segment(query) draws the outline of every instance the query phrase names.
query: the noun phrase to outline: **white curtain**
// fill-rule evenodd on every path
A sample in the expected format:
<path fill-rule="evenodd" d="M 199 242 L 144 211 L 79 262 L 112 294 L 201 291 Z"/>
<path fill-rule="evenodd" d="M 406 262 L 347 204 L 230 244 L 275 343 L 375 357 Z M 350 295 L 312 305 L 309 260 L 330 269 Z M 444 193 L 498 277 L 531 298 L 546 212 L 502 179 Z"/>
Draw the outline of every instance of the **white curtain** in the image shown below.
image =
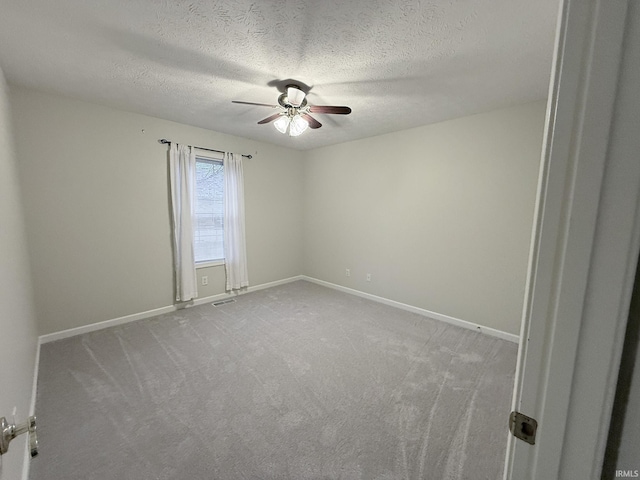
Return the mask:
<path fill-rule="evenodd" d="M 173 220 L 174 260 L 176 287 L 176 300 L 180 302 L 188 301 L 197 297 L 197 284 L 194 254 L 193 222 L 194 196 L 196 177 L 196 164 L 194 148 L 188 146 L 172 143 L 169 150 L 170 177 Z"/>
<path fill-rule="evenodd" d="M 223 160 L 225 185 L 224 198 L 224 248 L 225 254 L 226 288 L 227 292 L 249 286 L 247 264 L 245 234 L 244 194 L 243 179 L 242 156 L 238 154 L 226 153 Z"/>

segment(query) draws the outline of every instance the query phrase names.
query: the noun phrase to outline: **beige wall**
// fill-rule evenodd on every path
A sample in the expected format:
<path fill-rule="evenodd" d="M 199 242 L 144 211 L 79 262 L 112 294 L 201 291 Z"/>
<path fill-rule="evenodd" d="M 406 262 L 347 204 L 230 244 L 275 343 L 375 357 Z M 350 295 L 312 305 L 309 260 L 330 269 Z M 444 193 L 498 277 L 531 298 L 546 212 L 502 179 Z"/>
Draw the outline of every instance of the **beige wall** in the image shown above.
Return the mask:
<path fill-rule="evenodd" d="M 305 162 L 304 270 L 306 275 L 517 335 L 519 331 L 544 121 L 545 101 L 515 107 L 310 151 Z M 351 277 L 345 277 L 345 268 L 351 268 Z M 373 274 L 370 283 L 365 280 L 367 272 Z"/>
<path fill-rule="evenodd" d="M 183 143 L 253 154 L 254 158 L 245 162 L 245 182 L 249 273 L 252 286 L 303 274 L 511 333 L 518 333 L 543 127 L 545 104 L 540 102 L 310 151 L 302 152 L 12 86 L 17 145 L 40 335 L 164 307 L 174 303 L 166 148 L 156 141 L 164 137 Z M 222 266 L 198 270 L 209 277 L 208 287 L 199 286 L 200 297 L 224 292 L 224 272 Z M 345 278 L 345 268 L 350 268 L 353 276 Z M 373 274 L 371 283 L 364 280 L 367 273 Z"/>
<path fill-rule="evenodd" d="M 28 243 L 32 259 L 32 270 L 40 335 L 172 305 L 174 299 L 166 147 L 156 141 L 165 137 L 180 143 L 253 154 L 255 158 L 245 161 L 245 202 L 247 221 L 247 249 L 250 283 L 256 285 L 301 274 L 302 165 L 299 152 L 193 127 L 20 88 L 12 86 L 11 90 L 21 182 L 24 195 Z M 223 267 L 212 267 L 198 271 L 209 276 L 209 286 L 199 288 L 200 297 L 224 292 Z"/>
<path fill-rule="evenodd" d="M 37 340 L 35 314 L 29 272 L 29 266 L 20 196 L 7 90 L 2 70 L 0 70 L 0 339 L 0 417 L 5 416 L 9 421 L 13 421 L 13 407 L 17 408 L 16 421 L 23 422 L 29 414 Z M 22 437 L 12 442 L 8 453 L 1 458 L 0 479 L 12 480 L 21 478 L 26 445 L 26 439 Z"/>

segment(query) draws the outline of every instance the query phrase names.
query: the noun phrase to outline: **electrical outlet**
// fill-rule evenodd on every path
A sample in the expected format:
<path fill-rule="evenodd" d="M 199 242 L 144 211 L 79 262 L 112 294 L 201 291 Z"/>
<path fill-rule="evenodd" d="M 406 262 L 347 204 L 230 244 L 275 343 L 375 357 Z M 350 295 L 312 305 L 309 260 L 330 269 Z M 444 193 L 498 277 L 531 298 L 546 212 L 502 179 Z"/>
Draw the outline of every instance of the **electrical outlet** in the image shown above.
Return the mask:
<path fill-rule="evenodd" d="M 368 273 L 366 276 L 366 281 L 370 282 L 372 278 L 372 274 Z"/>
<path fill-rule="evenodd" d="M 348 268 L 347 267 L 345 275 L 348 277 L 350 277 L 351 273 L 350 274 L 350 269 Z"/>
<path fill-rule="evenodd" d="M 201 282 L 203 286 L 209 285 L 208 284 L 208 276 L 202 276 L 202 278 Z"/>

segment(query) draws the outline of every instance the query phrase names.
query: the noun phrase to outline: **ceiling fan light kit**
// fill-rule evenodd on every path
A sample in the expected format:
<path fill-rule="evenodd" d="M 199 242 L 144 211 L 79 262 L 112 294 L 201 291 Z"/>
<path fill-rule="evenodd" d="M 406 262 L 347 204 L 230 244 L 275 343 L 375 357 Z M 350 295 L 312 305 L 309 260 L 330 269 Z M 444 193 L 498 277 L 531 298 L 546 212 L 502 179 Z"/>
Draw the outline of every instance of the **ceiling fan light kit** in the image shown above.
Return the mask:
<path fill-rule="evenodd" d="M 298 136 L 304 132 L 309 126 L 309 123 L 297 113 L 292 114 L 294 115 L 285 114 L 281 115 L 274 123 L 275 128 L 281 133 L 286 134 L 288 128 L 289 132 L 289 136 Z"/>
<path fill-rule="evenodd" d="M 274 126 L 280 133 L 285 134 L 289 131 L 289 136 L 298 136 L 304 132 L 309 126 L 308 122 L 298 115 L 290 116 L 287 114 L 283 114 L 274 122 Z"/>
<path fill-rule="evenodd" d="M 314 106 L 308 105 L 306 98 L 306 94 L 298 85 L 290 84 L 285 87 L 287 93 L 282 93 L 278 98 L 278 105 L 273 105 L 258 103 L 239 101 L 232 101 L 236 103 L 261 106 L 266 106 L 279 109 L 281 111 L 258 122 L 258 124 L 264 124 L 274 121 L 274 125 L 277 130 L 284 134 L 289 133 L 289 136 L 299 136 L 309 128 L 314 129 L 320 128 L 323 125 L 310 115 L 310 113 L 319 114 L 340 114 L 345 115 L 351 113 L 351 108 L 344 106 Z"/>
<path fill-rule="evenodd" d="M 285 134 L 290 123 L 290 120 L 288 116 L 282 115 L 277 119 L 274 123 L 275 128 L 281 133 Z"/>
<path fill-rule="evenodd" d="M 297 136 L 303 133 L 309 127 L 309 123 L 300 116 L 296 114 L 291 120 L 289 128 L 290 128 L 290 136 Z"/>

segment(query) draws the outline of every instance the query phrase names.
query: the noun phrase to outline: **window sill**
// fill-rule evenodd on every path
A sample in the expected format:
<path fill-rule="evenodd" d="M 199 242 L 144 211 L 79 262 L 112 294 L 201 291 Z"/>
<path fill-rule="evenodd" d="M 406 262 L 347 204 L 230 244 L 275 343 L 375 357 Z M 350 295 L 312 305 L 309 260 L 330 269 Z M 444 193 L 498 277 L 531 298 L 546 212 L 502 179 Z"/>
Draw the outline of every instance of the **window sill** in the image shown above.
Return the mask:
<path fill-rule="evenodd" d="M 196 263 L 195 266 L 196 269 L 211 267 L 216 266 L 221 266 L 225 264 L 224 260 L 214 260 L 216 261 L 202 262 Z"/>

